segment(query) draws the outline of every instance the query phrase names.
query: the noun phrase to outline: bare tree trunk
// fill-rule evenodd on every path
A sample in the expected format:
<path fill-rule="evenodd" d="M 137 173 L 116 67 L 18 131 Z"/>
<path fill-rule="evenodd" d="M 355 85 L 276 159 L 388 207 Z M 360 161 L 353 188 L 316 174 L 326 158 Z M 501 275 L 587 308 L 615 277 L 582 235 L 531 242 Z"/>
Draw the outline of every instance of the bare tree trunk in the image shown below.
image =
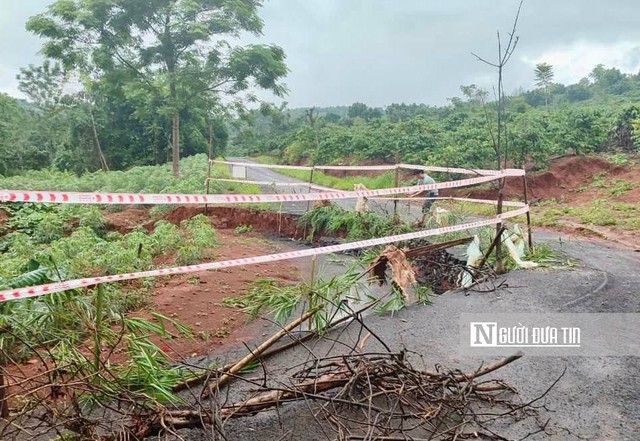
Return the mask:
<path fill-rule="evenodd" d="M 110 171 L 105 157 L 103 153 L 99 139 L 98 134 L 96 123 L 94 118 L 93 111 L 90 103 L 89 107 L 89 111 L 91 119 L 93 132 L 94 141 L 99 157 L 99 158 L 101 164 L 101 168 L 105 171 Z"/>
<path fill-rule="evenodd" d="M 174 177 L 179 177 L 180 173 L 179 169 L 180 153 L 180 119 L 179 112 L 175 112 L 172 118 L 172 169 Z"/>
<path fill-rule="evenodd" d="M 208 126 L 209 132 L 209 157 L 210 161 L 215 159 L 214 140 L 214 136 L 213 127 L 211 122 L 210 120 Z"/>
<path fill-rule="evenodd" d="M 173 81 L 170 86 L 171 104 L 175 107 L 172 119 L 172 169 L 174 177 L 179 177 L 180 173 L 179 169 L 180 153 L 180 114 L 177 105 L 177 92 L 175 83 Z"/>

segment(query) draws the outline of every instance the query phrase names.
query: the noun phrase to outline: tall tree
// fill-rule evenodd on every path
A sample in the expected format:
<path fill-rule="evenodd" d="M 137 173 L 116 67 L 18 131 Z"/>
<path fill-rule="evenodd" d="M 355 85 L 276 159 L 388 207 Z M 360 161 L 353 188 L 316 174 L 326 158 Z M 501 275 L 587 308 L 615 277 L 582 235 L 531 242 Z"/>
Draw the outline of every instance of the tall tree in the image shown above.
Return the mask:
<path fill-rule="evenodd" d="M 36 141 L 40 146 L 45 148 L 48 156 L 48 166 L 53 166 L 60 152 L 61 148 L 68 139 L 68 129 L 65 123 L 66 117 L 65 89 L 66 79 L 62 67 L 57 63 L 52 63 L 45 61 L 42 66 L 30 65 L 26 68 L 21 68 L 17 78 L 19 82 L 19 90 L 27 96 L 35 109 L 33 121 Z"/>
<path fill-rule="evenodd" d="M 536 86 L 544 88 L 545 98 L 545 106 L 548 110 L 548 106 L 550 95 L 550 86 L 552 82 L 554 76 L 552 64 L 544 63 L 537 64 L 534 72 L 535 74 Z"/>
<path fill-rule="evenodd" d="M 287 74 L 284 51 L 276 45 L 234 46 L 224 38 L 237 38 L 244 32 L 260 35 L 264 24 L 257 13 L 262 0 L 57 0 L 46 13 L 31 18 L 27 24 L 27 29 L 46 39 L 43 48 L 44 56 L 61 60 L 66 68 L 82 67 L 88 61 L 106 73 L 124 67 L 135 73 L 150 94 L 160 97 L 165 105 L 159 110 L 171 118 L 172 132 L 171 136 L 173 173 L 179 176 L 180 140 L 180 117 L 192 99 L 206 95 L 235 95 L 254 86 L 273 91 L 279 97 L 287 91 L 279 81 Z"/>

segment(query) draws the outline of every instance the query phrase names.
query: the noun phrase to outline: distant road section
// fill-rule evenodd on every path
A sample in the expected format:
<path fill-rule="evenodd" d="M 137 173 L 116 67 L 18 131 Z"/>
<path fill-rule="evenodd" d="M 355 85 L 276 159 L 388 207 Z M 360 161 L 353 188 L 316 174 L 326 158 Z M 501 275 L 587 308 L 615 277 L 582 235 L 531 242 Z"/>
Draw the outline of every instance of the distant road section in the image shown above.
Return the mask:
<path fill-rule="evenodd" d="M 307 182 L 279 173 L 272 169 L 259 167 L 247 167 L 247 180 L 269 182 L 294 183 L 307 184 Z M 399 201 L 398 204 L 398 213 L 404 218 L 411 221 L 419 220 L 420 214 L 420 206 L 416 205 L 410 205 L 406 202 Z M 383 200 L 369 200 L 369 206 L 371 210 L 382 214 L 393 215 L 394 209 L 393 201 Z M 312 207 L 314 203 L 302 202 L 288 202 L 283 203 L 282 212 L 301 215 L 307 211 L 308 207 Z M 309 193 L 309 188 L 302 185 L 299 187 L 286 187 L 262 186 L 261 189 L 263 193 Z M 355 209 L 356 198 L 334 201 L 337 205 L 346 209 Z M 229 161 L 246 163 L 249 166 L 258 162 L 245 158 L 229 158 Z M 310 190 L 315 193 L 318 190 Z"/>

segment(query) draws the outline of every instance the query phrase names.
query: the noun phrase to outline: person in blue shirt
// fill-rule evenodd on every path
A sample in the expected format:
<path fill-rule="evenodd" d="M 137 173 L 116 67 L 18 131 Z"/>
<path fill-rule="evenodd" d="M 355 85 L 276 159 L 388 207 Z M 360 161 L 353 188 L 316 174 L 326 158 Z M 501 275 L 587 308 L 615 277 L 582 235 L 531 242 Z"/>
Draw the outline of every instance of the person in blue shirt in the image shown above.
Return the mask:
<path fill-rule="evenodd" d="M 413 175 L 417 180 L 414 185 L 421 185 L 436 184 L 435 180 L 433 178 L 426 174 L 424 170 L 414 170 Z M 425 200 L 422 206 L 422 217 L 419 224 L 424 224 L 427 216 L 430 212 L 431 207 L 434 203 L 434 199 L 425 199 Z M 438 189 L 432 189 L 434 190 L 423 191 L 419 191 L 408 195 L 410 198 L 419 197 L 417 196 L 433 198 L 438 196 Z"/>

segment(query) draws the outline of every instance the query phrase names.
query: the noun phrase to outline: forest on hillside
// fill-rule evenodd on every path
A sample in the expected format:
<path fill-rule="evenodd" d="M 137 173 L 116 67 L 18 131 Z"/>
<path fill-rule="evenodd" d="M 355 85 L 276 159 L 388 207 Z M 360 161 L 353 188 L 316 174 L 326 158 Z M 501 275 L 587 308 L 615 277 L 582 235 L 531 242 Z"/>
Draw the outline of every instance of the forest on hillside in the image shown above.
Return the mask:
<path fill-rule="evenodd" d="M 265 103 L 253 110 L 239 104 L 230 109 L 212 109 L 206 101 L 191 100 L 180 110 L 181 130 L 181 157 L 208 152 L 211 141 L 217 153 L 240 155 L 270 155 L 289 163 L 327 164 L 370 161 L 394 162 L 397 153 L 402 161 L 476 167 L 492 165 L 493 157 L 492 132 L 496 131 L 496 102 L 483 90 L 471 85 L 461 87 L 461 97 L 451 98 L 446 106 L 400 103 L 381 108 L 370 107 L 363 103 L 328 108 L 296 109 Z M 124 92 L 134 85 L 124 83 L 112 84 L 112 74 L 106 74 L 90 85 L 91 99 L 87 99 L 87 90 L 71 93 L 65 92 L 65 75 L 57 65 L 46 63 L 42 66 L 26 68 L 21 76 L 21 87 L 30 98 L 24 101 L 0 94 L 0 174 L 13 175 L 25 169 L 56 168 L 80 173 L 102 168 L 97 146 L 98 141 L 108 168 L 123 169 L 138 165 L 161 164 L 171 160 L 171 116 L 165 112 L 166 104 L 142 90 L 143 100 L 134 99 Z M 569 153 L 586 154 L 597 152 L 636 152 L 638 147 L 640 108 L 640 75 L 623 74 L 617 68 L 606 68 L 600 65 L 588 77 L 571 86 L 555 83 L 507 96 L 505 111 L 508 159 L 518 166 L 527 157 L 543 168 L 548 157 Z"/>
<path fill-rule="evenodd" d="M 231 125 L 232 140 L 230 146 L 234 154 L 250 155 L 263 154 L 281 158 L 283 162 L 326 164 L 371 161 L 395 162 L 397 153 L 404 162 L 443 164 L 454 166 L 495 166 L 492 136 L 497 132 L 497 101 L 491 98 L 488 92 L 474 85 L 460 86 L 461 96 L 450 98 L 447 106 L 398 103 L 382 108 L 370 107 L 363 103 L 355 103 L 350 106 L 312 109 L 288 109 L 284 106 L 264 106 L 259 110 L 246 113 Z M 543 78 L 537 70 L 530 73 L 540 86 L 532 90 L 516 92 L 505 98 L 504 118 L 508 160 L 519 166 L 527 159 L 535 162 L 538 167 L 544 167 L 549 157 L 570 153 L 581 154 L 613 152 L 634 153 L 640 144 L 640 75 L 625 74 L 614 68 L 597 65 L 588 77 L 575 84 L 565 85 L 553 82 L 553 66 L 547 65 L 547 78 Z"/>

